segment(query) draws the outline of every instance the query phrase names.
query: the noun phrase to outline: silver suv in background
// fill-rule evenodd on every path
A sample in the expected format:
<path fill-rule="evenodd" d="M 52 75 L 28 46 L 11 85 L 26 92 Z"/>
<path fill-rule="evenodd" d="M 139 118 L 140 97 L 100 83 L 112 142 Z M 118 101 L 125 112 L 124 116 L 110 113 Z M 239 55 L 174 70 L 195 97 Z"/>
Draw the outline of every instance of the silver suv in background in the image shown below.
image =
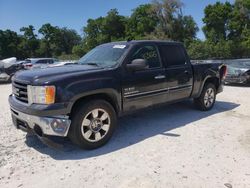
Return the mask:
<path fill-rule="evenodd" d="M 48 67 L 50 65 L 55 64 L 53 63 L 60 61 L 54 58 L 29 58 L 27 59 L 26 59 L 24 64 L 23 64 L 25 69 L 29 69 L 44 68 Z"/>

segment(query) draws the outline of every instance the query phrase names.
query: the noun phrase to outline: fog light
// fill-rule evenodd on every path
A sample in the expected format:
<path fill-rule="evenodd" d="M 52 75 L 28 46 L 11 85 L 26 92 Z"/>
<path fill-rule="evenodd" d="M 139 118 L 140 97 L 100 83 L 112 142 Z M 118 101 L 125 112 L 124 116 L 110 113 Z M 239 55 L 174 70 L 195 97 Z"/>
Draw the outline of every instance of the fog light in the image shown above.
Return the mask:
<path fill-rule="evenodd" d="M 60 133 L 65 133 L 67 128 L 67 124 L 65 120 L 57 119 L 56 119 L 52 121 L 51 124 L 52 129 L 56 132 L 62 134 Z"/>

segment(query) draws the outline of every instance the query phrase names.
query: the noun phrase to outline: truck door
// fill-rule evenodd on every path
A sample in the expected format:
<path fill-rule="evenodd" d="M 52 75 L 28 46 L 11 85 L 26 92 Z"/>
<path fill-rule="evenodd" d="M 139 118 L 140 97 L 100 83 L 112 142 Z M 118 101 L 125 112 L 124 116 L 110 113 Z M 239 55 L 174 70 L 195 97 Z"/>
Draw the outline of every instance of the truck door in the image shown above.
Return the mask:
<path fill-rule="evenodd" d="M 138 45 L 133 48 L 130 53 L 125 63 L 125 68 L 127 63 L 131 63 L 135 59 L 147 59 L 147 67 L 143 70 L 132 72 L 128 70 L 124 69 L 122 77 L 122 89 L 123 107 L 125 111 L 133 110 L 143 108 L 159 103 L 166 101 L 167 93 L 168 91 L 166 83 L 165 67 L 162 64 L 157 47 L 153 44 L 147 44 L 149 45 L 143 44 L 145 45 Z"/>
<path fill-rule="evenodd" d="M 166 75 L 167 83 L 169 90 L 169 92 L 168 101 L 172 101 L 186 98 L 190 97 L 192 91 L 193 83 L 193 73 L 191 65 L 189 59 L 183 46 L 179 44 L 168 44 L 164 45 L 160 45 L 160 53 L 163 61 L 166 67 Z"/>

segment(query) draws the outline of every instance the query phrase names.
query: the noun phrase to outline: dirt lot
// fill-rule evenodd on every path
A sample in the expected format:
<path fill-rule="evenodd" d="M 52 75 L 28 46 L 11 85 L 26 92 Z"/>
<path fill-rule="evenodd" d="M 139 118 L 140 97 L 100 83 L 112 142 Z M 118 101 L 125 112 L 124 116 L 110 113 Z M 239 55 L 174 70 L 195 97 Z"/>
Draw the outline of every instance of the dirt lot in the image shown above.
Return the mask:
<path fill-rule="evenodd" d="M 193 187 L 250 187 L 250 87 L 238 87 L 226 86 L 224 93 L 219 95 L 214 109 L 209 112 L 201 112 L 194 109 L 191 101 L 149 110 L 120 119 L 119 126 L 113 138 L 107 145 L 97 150 L 91 151 L 81 150 L 71 144 L 68 140 L 58 139 L 57 141 L 64 144 L 64 149 L 60 151 L 51 149 L 44 145 L 34 136 L 25 137 L 25 133 L 17 130 L 12 126 L 7 98 L 11 91 L 11 85 L 0 85 L 0 173 L 0 187 L 56 187 L 60 188 L 65 187 L 119 187 L 144 187 Z"/>

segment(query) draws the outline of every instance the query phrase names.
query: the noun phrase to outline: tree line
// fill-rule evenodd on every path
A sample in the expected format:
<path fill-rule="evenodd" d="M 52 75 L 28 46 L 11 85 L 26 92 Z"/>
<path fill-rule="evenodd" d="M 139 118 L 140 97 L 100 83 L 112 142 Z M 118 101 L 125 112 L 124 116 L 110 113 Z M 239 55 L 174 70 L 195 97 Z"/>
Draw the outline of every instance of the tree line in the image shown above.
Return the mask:
<path fill-rule="evenodd" d="M 183 14 L 183 3 L 179 0 L 155 0 L 151 3 L 141 5 L 134 9 L 130 16 L 126 16 L 120 15 L 117 9 L 112 9 L 104 16 L 94 19 L 87 19 L 87 25 L 83 27 L 83 36 L 80 36 L 75 30 L 64 27 L 62 28 L 46 23 L 36 31 L 32 25 L 20 28 L 20 34 L 14 31 L 8 30 L 0 30 L 0 59 L 14 56 L 21 60 L 30 57 L 57 57 L 61 59 L 77 59 L 99 44 L 113 41 L 132 40 L 151 39 L 170 40 L 183 42 L 187 49 L 192 59 L 217 59 L 240 58 L 250 57 L 250 0 L 237 0 L 233 3 L 226 2 L 224 3 L 218 2 L 208 5 L 204 10 L 204 17 L 203 19 L 204 25 L 202 29 L 205 35 L 205 40 L 199 40 L 196 35 L 199 29 L 192 16 Z"/>

